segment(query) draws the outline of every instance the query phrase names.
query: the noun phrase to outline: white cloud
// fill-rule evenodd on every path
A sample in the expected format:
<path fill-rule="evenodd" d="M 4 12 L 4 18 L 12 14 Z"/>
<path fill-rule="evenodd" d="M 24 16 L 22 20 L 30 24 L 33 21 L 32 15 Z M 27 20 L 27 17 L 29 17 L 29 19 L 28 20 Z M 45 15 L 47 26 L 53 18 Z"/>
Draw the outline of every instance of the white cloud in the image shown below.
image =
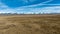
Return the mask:
<path fill-rule="evenodd" d="M 1 9 L 5 9 L 9 7 L 8 6 L 4 4 L 0 1 L 0 7 Z"/>
<path fill-rule="evenodd" d="M 41 11 L 53 13 L 60 13 L 60 6 L 54 6 L 52 7 L 46 7 L 41 9 Z"/>
<path fill-rule="evenodd" d="M 50 0 L 46 1 L 39 4 L 42 4 L 48 3 L 54 0 Z"/>
<path fill-rule="evenodd" d="M 18 11 L 21 11 L 23 12 L 24 11 L 28 13 L 60 13 L 60 6 L 50 6 L 52 7 L 48 7 L 38 8 L 23 8 L 25 9 L 22 8 L 23 9 L 19 8 L 15 9 Z M 21 10 L 18 10 L 16 9 L 20 9 Z"/>

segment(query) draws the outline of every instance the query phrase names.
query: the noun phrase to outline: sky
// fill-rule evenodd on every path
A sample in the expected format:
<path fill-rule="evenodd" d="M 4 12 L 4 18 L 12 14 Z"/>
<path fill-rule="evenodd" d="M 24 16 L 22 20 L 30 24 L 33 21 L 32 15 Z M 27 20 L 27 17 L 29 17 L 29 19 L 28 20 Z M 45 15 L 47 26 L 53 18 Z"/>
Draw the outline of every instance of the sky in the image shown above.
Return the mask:
<path fill-rule="evenodd" d="M 23 13 L 30 14 L 37 13 L 35 14 L 42 13 L 60 13 L 60 0 L 0 0 L 0 13 Z"/>

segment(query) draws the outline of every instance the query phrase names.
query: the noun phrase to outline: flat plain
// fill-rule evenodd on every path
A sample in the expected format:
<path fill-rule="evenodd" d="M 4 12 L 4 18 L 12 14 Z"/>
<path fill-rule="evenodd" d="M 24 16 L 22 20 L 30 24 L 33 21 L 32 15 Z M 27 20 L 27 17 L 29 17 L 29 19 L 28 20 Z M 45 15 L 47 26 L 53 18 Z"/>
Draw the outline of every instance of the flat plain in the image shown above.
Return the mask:
<path fill-rule="evenodd" d="M 0 16 L 0 34 L 60 34 L 60 15 L 4 15 L 6 16 L 2 15 L 4 16 Z"/>

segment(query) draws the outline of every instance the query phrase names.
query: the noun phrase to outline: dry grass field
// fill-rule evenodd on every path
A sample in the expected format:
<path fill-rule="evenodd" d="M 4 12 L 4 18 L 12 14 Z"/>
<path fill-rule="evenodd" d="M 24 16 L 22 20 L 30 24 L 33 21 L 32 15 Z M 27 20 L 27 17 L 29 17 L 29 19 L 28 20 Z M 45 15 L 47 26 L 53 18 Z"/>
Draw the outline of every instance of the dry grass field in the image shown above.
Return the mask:
<path fill-rule="evenodd" d="M 12 15 L 10 16 L 0 16 L 0 34 L 60 34 L 60 15 Z"/>

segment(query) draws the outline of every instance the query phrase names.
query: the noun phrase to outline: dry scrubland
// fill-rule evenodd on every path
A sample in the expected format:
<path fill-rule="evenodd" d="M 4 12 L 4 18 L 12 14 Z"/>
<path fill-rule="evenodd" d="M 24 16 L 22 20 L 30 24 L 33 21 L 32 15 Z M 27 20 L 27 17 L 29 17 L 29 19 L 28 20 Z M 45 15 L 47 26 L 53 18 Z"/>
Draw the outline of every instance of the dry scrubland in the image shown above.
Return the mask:
<path fill-rule="evenodd" d="M 11 16 L 0 16 L 0 34 L 60 34 L 60 15 L 13 15 Z"/>

